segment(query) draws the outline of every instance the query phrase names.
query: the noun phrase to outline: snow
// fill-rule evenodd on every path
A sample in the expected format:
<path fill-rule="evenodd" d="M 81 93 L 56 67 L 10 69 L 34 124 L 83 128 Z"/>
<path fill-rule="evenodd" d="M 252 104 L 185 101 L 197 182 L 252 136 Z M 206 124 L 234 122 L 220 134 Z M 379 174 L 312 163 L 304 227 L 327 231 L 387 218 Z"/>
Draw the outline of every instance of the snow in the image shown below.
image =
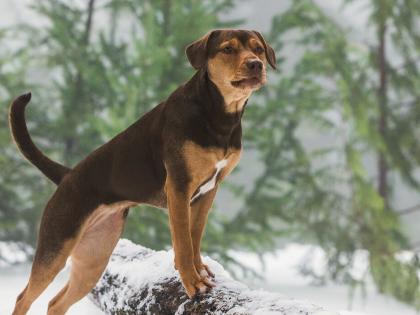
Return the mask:
<path fill-rule="evenodd" d="M 28 253 L 32 253 L 33 251 L 28 245 L 12 242 L 0 242 L 0 268 L 8 266 L 12 264 L 21 263 L 27 261 Z"/>
<path fill-rule="evenodd" d="M 100 295 L 99 300 L 99 305 L 115 305 L 115 309 L 127 309 L 127 297 L 133 296 L 141 288 L 148 287 L 148 294 L 141 301 L 139 308 L 148 303 L 154 298 L 153 291 L 160 283 L 179 278 L 179 273 L 173 268 L 174 256 L 173 250 L 156 252 L 123 239 L 119 242 L 107 267 L 110 275 L 119 275 L 115 281 L 125 283 L 125 287 L 116 294 Z M 216 286 L 206 295 L 206 299 L 214 299 L 221 295 L 232 297 L 232 299 L 224 299 L 223 304 L 229 310 L 227 314 L 280 314 L 272 310 L 281 308 L 282 314 L 293 315 L 306 314 L 321 315 L 337 315 L 337 312 L 328 312 L 316 305 L 306 301 L 296 300 L 277 293 L 273 293 L 262 290 L 252 290 L 245 285 L 233 279 L 220 264 L 206 256 L 204 261 L 216 275 L 215 281 Z M 240 296 L 245 301 L 243 305 L 237 306 L 237 299 L 233 297 Z M 180 304 L 176 314 L 184 314 L 184 304 Z M 215 315 L 223 313 L 215 311 Z"/>
<path fill-rule="evenodd" d="M 25 286 L 29 276 L 30 268 L 28 264 L 0 268 L 0 315 L 6 315 L 11 314 L 13 310 L 15 301 L 17 296 Z M 69 267 L 62 271 L 55 280 L 40 297 L 40 298 L 35 301 L 27 315 L 37 315 L 46 314 L 48 302 L 53 298 L 66 283 L 69 273 Z M 104 315 L 100 310 L 86 298 L 84 298 L 73 306 L 67 313 L 66 315 Z"/>
<path fill-rule="evenodd" d="M 375 286 L 367 275 L 368 269 L 368 253 L 361 250 L 357 252 L 351 273 L 358 279 L 366 279 L 366 285 L 363 292 L 361 289 L 355 291 L 352 299 L 349 288 L 343 285 L 328 283 L 322 286 L 318 286 L 311 283 L 311 278 L 303 276 L 300 271 L 300 267 L 304 264 L 314 269 L 316 274 L 321 274 L 326 267 L 325 253 L 317 246 L 291 243 L 273 253 L 265 254 L 263 259 L 266 264 L 262 264 L 260 257 L 247 253 L 235 252 L 236 258 L 247 266 L 263 275 L 262 279 L 258 280 L 252 279 L 244 279 L 240 280 L 254 287 L 261 287 L 272 292 L 283 292 L 298 299 L 306 299 L 328 309 L 339 310 L 340 315 L 419 315 L 414 308 L 397 301 L 391 297 L 383 295 L 377 292 Z M 397 257 L 404 261 L 408 257 L 412 257 L 412 253 L 403 252 Z"/>
<path fill-rule="evenodd" d="M 264 268 L 261 262 L 261 257 L 246 253 L 235 252 L 236 258 L 250 267 L 260 272 L 263 276 L 262 280 L 248 279 L 240 280 L 253 288 L 265 288 L 261 291 L 249 291 L 249 295 L 259 299 L 259 293 L 268 299 L 275 299 L 280 296 L 286 305 L 290 300 L 292 304 L 297 300 L 291 300 L 277 293 L 271 293 L 267 294 L 264 290 L 286 294 L 309 304 L 308 300 L 329 310 L 337 311 L 341 315 L 414 315 L 418 314 L 413 308 L 398 302 L 392 298 L 384 296 L 376 292 L 372 284 L 368 282 L 365 296 L 360 292 L 356 292 L 352 303 L 350 303 L 348 288 L 342 285 L 330 284 L 323 286 L 312 285 L 307 277 L 302 276 L 299 271 L 299 266 L 304 262 L 314 268 L 316 272 L 321 274 L 325 267 L 324 253 L 319 247 L 292 243 L 279 250 L 274 254 L 265 254 L 264 259 L 266 263 Z M 137 283 L 146 283 L 161 280 L 164 276 L 178 275 L 173 268 L 173 251 L 162 251 L 152 256 L 153 251 L 144 249 L 149 258 L 143 265 L 133 264 L 118 264 L 118 256 L 110 263 L 109 267 L 114 268 Z M 13 308 L 16 297 L 26 284 L 30 269 L 28 264 L 6 267 L 0 266 L 0 314 L 10 314 Z M 34 315 L 45 314 L 48 302 L 65 284 L 69 273 L 69 266 L 64 271 L 58 275 L 54 282 L 34 304 L 27 315 Z M 226 288 L 237 290 L 249 289 L 241 283 L 232 280 L 228 273 L 223 269 L 221 265 L 205 256 L 205 260 L 217 275 L 217 285 Z M 97 315 L 104 314 L 91 302 L 86 297 L 72 307 L 67 314 L 72 315 Z M 116 251 L 117 255 L 133 255 L 139 247 L 131 245 L 130 241 L 122 241 Z M 356 275 L 364 275 L 366 265 L 364 261 L 367 257 L 365 252 L 359 252 L 356 261 L 354 271 Z M 20 252 L 16 246 L 8 246 L 0 242 L 0 248 L 14 257 L 23 258 L 25 254 Z M 405 252 L 400 255 L 406 259 L 411 257 L 410 253 Z M 176 313 L 180 315 L 184 312 L 182 303 Z M 263 315 L 271 314 L 266 310 L 253 313 Z M 333 312 L 323 312 L 316 315 L 327 315 L 338 314 Z M 247 308 L 254 308 L 259 305 L 246 305 Z"/>

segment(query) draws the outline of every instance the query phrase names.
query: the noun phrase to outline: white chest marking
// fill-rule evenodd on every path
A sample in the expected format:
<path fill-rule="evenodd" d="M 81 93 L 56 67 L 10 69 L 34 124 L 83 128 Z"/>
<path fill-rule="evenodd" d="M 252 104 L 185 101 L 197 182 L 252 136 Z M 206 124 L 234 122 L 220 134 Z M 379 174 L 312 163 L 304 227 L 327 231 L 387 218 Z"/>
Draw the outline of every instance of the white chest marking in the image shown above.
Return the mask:
<path fill-rule="evenodd" d="M 203 195 L 214 188 L 216 184 L 217 177 L 220 172 L 227 164 L 227 161 L 228 160 L 224 159 L 219 161 L 215 164 L 216 171 L 212 178 L 200 187 L 198 191 L 191 199 L 191 203 L 196 200 L 199 196 Z"/>

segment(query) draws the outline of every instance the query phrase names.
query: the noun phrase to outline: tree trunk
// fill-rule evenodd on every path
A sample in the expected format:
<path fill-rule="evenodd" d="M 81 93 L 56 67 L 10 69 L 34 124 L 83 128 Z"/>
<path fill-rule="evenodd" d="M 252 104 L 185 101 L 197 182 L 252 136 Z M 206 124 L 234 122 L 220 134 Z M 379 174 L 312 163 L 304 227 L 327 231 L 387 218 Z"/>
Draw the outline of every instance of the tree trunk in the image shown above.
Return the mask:
<path fill-rule="evenodd" d="M 76 111 L 77 106 L 84 106 L 84 95 L 83 78 L 81 69 L 78 69 L 75 79 L 74 88 L 72 95 L 72 99 L 71 104 L 65 113 L 66 116 L 69 121 L 69 126 L 76 126 L 75 121 L 79 121 L 80 117 L 77 109 Z M 95 0 L 89 0 L 87 7 L 87 17 L 85 23 L 84 30 L 82 36 L 81 45 L 81 49 L 85 54 L 89 45 L 90 38 L 92 27 L 92 22 L 93 16 L 95 9 Z M 74 159 L 74 149 L 76 145 L 77 140 L 77 136 L 73 135 L 67 135 L 64 141 L 64 163 L 67 165 L 72 165 L 72 159 Z"/>
<path fill-rule="evenodd" d="M 388 105 L 387 92 L 387 80 L 386 57 L 386 22 L 384 17 L 380 24 L 378 34 L 379 39 L 378 56 L 379 85 L 378 95 L 379 109 L 378 131 L 380 135 L 384 140 L 384 146 L 386 142 L 387 132 L 387 109 Z M 378 193 L 383 199 L 386 205 L 388 205 L 388 188 L 387 186 L 388 168 L 383 147 L 378 152 L 377 170 L 378 174 Z"/>
<path fill-rule="evenodd" d="M 173 267 L 173 251 L 154 251 L 132 243 L 127 240 L 120 240 L 112 256 L 103 276 L 89 296 L 94 303 L 107 314 L 125 315 L 132 314 L 236 314 L 271 314 L 294 315 L 335 315 L 335 313 L 325 311 L 320 307 L 307 302 L 297 301 L 278 294 L 267 292 L 261 290 L 255 291 L 232 279 L 219 263 L 207 258 L 206 262 L 216 274 L 215 281 L 217 286 L 208 293 L 198 296 L 191 300 L 187 296 L 180 282 L 178 273 Z"/>

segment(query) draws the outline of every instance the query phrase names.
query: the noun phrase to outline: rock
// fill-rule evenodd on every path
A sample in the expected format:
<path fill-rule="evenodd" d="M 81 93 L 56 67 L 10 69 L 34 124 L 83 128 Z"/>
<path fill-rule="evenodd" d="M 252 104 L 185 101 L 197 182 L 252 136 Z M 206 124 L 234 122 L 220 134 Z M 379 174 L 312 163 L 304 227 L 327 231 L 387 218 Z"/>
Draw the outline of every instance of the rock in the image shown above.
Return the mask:
<path fill-rule="evenodd" d="M 204 259 L 216 276 L 214 280 L 217 286 L 207 293 L 197 296 L 193 299 L 189 299 L 182 286 L 178 273 L 173 266 L 173 251 L 154 251 L 123 239 L 118 244 L 113 253 L 104 275 L 89 295 L 90 299 L 107 314 L 123 315 L 140 314 L 157 314 L 161 315 L 170 314 L 194 314 L 269 315 L 273 314 L 292 315 L 338 315 L 333 312 L 329 312 L 314 304 L 289 298 L 282 295 L 261 290 L 251 290 L 245 285 L 232 279 L 220 264 L 209 258 Z"/>

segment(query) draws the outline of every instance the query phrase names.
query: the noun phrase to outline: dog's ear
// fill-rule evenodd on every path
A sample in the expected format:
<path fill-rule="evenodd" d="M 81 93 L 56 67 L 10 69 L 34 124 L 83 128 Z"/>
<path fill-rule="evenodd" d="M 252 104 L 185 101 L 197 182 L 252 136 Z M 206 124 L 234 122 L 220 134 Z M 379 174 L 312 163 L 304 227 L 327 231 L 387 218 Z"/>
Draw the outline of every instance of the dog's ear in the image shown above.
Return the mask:
<path fill-rule="evenodd" d="M 257 31 L 253 31 L 261 41 L 264 46 L 266 58 L 268 62 L 274 70 L 275 68 L 276 70 L 276 58 L 274 50 L 265 40 L 261 33 Z"/>
<path fill-rule="evenodd" d="M 211 38 L 219 31 L 215 30 L 208 33 L 201 38 L 188 45 L 186 49 L 186 54 L 189 61 L 192 66 L 197 70 L 201 68 L 206 65 L 208 56 L 209 48 L 209 43 Z"/>

